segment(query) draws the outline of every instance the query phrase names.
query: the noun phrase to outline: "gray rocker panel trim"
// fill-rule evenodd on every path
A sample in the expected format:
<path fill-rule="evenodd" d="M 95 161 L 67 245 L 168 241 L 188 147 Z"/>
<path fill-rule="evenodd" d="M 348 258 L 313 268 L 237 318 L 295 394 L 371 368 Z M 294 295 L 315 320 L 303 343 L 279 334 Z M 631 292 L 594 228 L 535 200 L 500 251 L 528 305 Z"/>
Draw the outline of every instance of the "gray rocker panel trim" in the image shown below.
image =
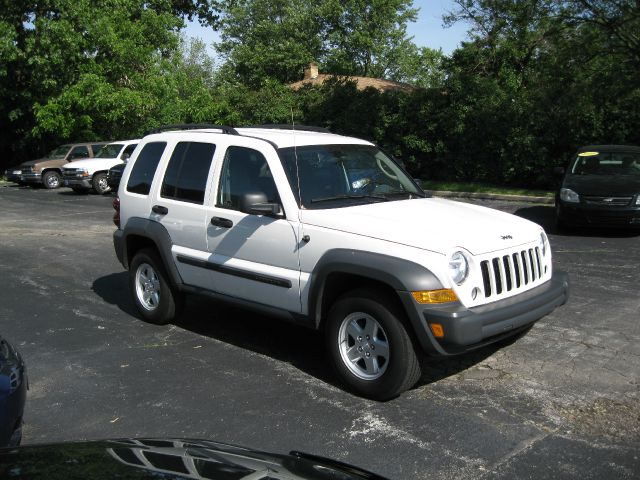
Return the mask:
<path fill-rule="evenodd" d="M 319 326 L 322 315 L 322 303 L 327 277 L 334 273 L 342 273 L 356 275 L 390 285 L 395 291 L 408 291 L 433 290 L 443 288 L 442 284 L 431 271 L 420 265 L 403 259 L 381 254 L 350 249 L 333 249 L 328 251 L 320 258 L 311 275 L 309 293 L 309 317 Z"/>

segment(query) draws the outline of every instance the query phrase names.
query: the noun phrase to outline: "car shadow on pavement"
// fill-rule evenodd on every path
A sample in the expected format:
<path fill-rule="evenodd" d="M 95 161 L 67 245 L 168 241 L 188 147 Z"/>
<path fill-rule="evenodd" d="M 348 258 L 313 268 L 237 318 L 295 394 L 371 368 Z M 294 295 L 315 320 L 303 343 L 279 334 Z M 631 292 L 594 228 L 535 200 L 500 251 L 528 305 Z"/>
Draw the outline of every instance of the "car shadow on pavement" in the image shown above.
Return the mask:
<path fill-rule="evenodd" d="M 514 214 L 521 217 L 534 222 L 542 226 L 547 233 L 563 236 L 582 237 L 626 238 L 640 236 L 640 229 L 635 229 L 593 228 L 581 227 L 559 229 L 556 224 L 555 209 L 553 206 L 548 206 L 536 205 L 536 206 L 521 208 L 514 212 Z"/>
<path fill-rule="evenodd" d="M 331 385 L 342 388 L 330 365 L 330 361 L 324 345 L 323 333 L 281 320 L 204 298 L 189 297 L 185 310 L 181 316 L 174 324 L 189 331 L 202 335 L 288 363 L 303 372 Z M 442 358 L 421 357 L 422 376 L 414 388 L 429 384 L 456 374 L 481 362 L 511 341 L 508 340 L 458 356 Z"/>
<path fill-rule="evenodd" d="M 185 308 L 181 316 L 174 322 L 176 326 L 207 337 L 285 362 L 310 375 L 327 383 L 338 386 L 324 351 L 323 337 L 320 332 L 276 318 L 214 300 L 202 297 L 188 296 Z"/>
<path fill-rule="evenodd" d="M 321 332 L 248 310 L 203 297 L 188 296 L 183 314 L 173 324 L 183 329 L 284 362 L 317 379 L 341 389 L 343 388 L 331 368 Z M 423 374 L 414 389 L 438 381 L 466 370 L 483 361 L 512 340 L 506 340 L 465 354 L 449 357 L 433 357 L 419 356 Z M 108 303 L 119 307 L 122 311 L 141 321 L 128 290 L 127 272 L 117 272 L 94 280 L 92 290 Z"/>
<path fill-rule="evenodd" d="M 137 317 L 137 311 L 128 289 L 128 274 L 125 270 L 117 273 L 113 273 L 97 279 L 93 283 L 92 290 L 106 302 L 110 304 L 115 305 L 121 310 L 129 315 Z"/>

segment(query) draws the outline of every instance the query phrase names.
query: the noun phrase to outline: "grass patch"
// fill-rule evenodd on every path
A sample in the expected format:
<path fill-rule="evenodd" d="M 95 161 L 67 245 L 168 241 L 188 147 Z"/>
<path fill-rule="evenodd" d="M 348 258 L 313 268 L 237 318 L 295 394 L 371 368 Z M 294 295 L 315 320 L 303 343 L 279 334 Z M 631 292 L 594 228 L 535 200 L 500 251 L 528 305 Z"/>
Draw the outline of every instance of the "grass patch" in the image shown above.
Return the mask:
<path fill-rule="evenodd" d="M 431 181 L 427 180 L 422 182 L 423 188 L 427 190 L 442 191 L 464 192 L 483 193 L 488 193 L 506 195 L 511 195 L 540 196 L 553 197 L 554 192 L 542 190 L 533 190 L 518 188 L 501 187 L 497 186 L 468 182 L 447 182 Z"/>

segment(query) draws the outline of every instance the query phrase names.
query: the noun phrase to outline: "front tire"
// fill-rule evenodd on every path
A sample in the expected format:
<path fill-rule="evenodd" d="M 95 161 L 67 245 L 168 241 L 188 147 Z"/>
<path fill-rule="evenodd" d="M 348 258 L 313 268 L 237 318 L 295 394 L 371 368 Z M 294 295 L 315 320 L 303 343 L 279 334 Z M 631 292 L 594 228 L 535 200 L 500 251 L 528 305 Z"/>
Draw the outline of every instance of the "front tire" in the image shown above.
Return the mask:
<path fill-rule="evenodd" d="M 103 172 L 94 174 L 92 180 L 92 184 L 93 188 L 96 193 L 101 195 L 110 191 L 111 189 L 108 184 L 107 178 L 107 174 Z"/>
<path fill-rule="evenodd" d="M 142 249 L 134 255 L 129 268 L 129 286 L 136 306 L 143 319 L 153 324 L 162 325 L 169 323 L 179 316 L 184 303 L 184 296 L 171 286 L 162 262 L 154 249 Z"/>
<path fill-rule="evenodd" d="M 50 189 L 56 189 L 60 187 L 62 183 L 62 178 L 60 174 L 56 171 L 49 171 L 45 172 L 42 178 L 45 188 Z"/>
<path fill-rule="evenodd" d="M 414 385 L 421 376 L 420 365 L 407 329 L 404 322 L 404 314 L 395 304 L 391 298 L 382 291 L 372 291 L 361 289 L 349 293 L 339 298 L 332 307 L 327 318 L 326 339 L 330 357 L 336 372 L 348 389 L 361 396 L 376 400 L 388 400 L 397 396 Z"/>

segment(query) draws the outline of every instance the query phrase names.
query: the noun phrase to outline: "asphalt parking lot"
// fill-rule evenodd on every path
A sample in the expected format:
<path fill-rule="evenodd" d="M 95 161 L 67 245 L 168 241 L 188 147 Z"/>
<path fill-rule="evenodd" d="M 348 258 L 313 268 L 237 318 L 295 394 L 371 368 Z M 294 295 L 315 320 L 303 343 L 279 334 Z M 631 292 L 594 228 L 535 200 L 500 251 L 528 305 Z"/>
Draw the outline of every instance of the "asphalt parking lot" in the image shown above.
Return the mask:
<path fill-rule="evenodd" d="M 522 338 L 454 358 L 425 360 L 423 377 L 415 388 L 392 401 L 378 404 L 340 391 L 324 355 L 321 338 L 316 333 L 206 300 L 190 298 L 181 320 L 176 325 L 152 326 L 138 319 L 126 287 L 127 278 L 112 249 L 111 196 L 77 195 L 66 189 L 52 190 L 0 186 L 0 333 L 18 347 L 27 362 L 30 382 L 23 444 L 118 437 L 169 436 L 214 439 L 274 452 L 301 450 L 346 461 L 395 479 L 640 478 L 640 235 L 611 232 L 578 232 L 569 236 L 553 233 L 553 206 L 491 201 L 475 201 L 540 222 L 550 234 L 555 268 L 568 271 L 572 280 L 570 302 L 539 322 Z"/>

